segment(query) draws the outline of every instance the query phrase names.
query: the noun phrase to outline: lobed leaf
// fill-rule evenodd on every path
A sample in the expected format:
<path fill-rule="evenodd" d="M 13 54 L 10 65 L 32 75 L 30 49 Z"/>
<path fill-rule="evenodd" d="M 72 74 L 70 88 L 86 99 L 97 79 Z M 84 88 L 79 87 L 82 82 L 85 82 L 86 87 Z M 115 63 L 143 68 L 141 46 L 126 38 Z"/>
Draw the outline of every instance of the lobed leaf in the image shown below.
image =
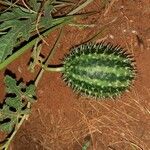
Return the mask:
<path fill-rule="evenodd" d="M 41 7 L 39 6 L 42 5 L 42 1 L 34 0 L 30 0 L 29 2 L 31 10 L 33 9 L 33 11 L 26 11 L 20 7 L 14 6 L 13 6 L 7 10 L 7 11 L 0 14 L 0 59 L 0 63 L 4 61 L 7 57 L 13 53 L 13 49 L 18 46 L 18 42 L 19 44 L 24 41 L 28 41 L 34 31 L 36 31 L 36 26 L 37 20 L 39 13 Z M 38 28 L 39 30 L 44 28 L 45 29 L 49 26 L 51 26 L 52 20 L 52 18 L 51 13 L 53 9 L 53 4 L 52 6 L 51 1 L 46 1 L 44 4 L 42 13 L 43 13 L 38 23 Z"/>
<path fill-rule="evenodd" d="M 17 81 L 11 77 L 10 76 L 6 76 L 5 79 L 5 83 L 7 87 L 6 91 L 8 92 L 9 96 L 6 97 L 5 102 L 0 110 L 0 130 L 4 132 L 9 133 L 16 127 L 19 122 L 19 120 L 24 116 L 22 115 L 26 115 L 30 113 L 30 107 L 29 109 L 27 105 L 29 102 L 31 103 L 35 102 L 35 98 L 34 100 L 35 94 L 35 86 L 32 84 L 28 86 L 24 85 L 23 83 L 17 84 Z"/>

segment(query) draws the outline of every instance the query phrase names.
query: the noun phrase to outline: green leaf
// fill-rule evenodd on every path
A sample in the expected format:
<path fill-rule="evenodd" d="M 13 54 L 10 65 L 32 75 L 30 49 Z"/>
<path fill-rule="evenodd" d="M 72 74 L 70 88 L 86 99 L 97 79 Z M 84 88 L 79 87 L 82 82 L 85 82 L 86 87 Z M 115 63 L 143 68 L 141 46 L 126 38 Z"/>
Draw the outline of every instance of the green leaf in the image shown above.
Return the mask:
<path fill-rule="evenodd" d="M 10 76 L 6 76 L 5 79 L 6 86 L 7 86 L 6 90 L 9 94 L 10 93 L 16 94 L 16 97 L 21 97 L 28 100 L 28 101 L 32 101 L 32 99 L 34 103 L 34 98 L 36 94 L 35 91 L 35 86 L 32 84 L 28 86 L 25 86 L 24 83 L 19 83 L 21 84 L 17 85 L 17 81 L 11 77 Z"/>
<path fill-rule="evenodd" d="M 0 63 L 4 61 L 7 57 L 13 53 L 13 49 L 21 44 L 21 42 L 26 41 L 28 41 L 31 36 L 32 36 L 35 31 L 36 33 L 36 26 L 37 20 L 39 13 L 36 13 L 39 11 L 40 7 L 41 4 L 42 6 L 42 2 L 37 0 L 30 0 L 29 3 L 32 11 L 26 10 L 26 11 L 20 7 L 14 6 L 10 7 L 7 11 L 0 14 L 0 59 Z M 43 13 L 38 23 L 38 30 L 45 29 L 52 24 L 52 18 L 51 13 L 54 7 L 49 0 L 44 3 L 42 14 Z"/>
<path fill-rule="evenodd" d="M 20 89 L 17 85 L 16 87 L 16 80 L 9 76 L 6 76 L 5 79 L 6 87 L 7 85 L 6 92 L 11 93 L 15 93 L 16 95 L 20 95 L 21 93 Z"/>
<path fill-rule="evenodd" d="M 34 14 L 23 11 L 21 8 L 17 7 L 12 7 L 11 9 L 7 9 L 9 10 L 5 12 L 0 15 L 0 21 L 3 22 L 3 21 L 16 20 L 23 18 L 31 18 L 31 16 L 34 17 Z"/>
<path fill-rule="evenodd" d="M 32 10 L 35 11 L 39 10 L 40 6 L 40 3 L 37 2 L 37 0 L 29 0 L 29 5 L 30 5 Z"/>
<path fill-rule="evenodd" d="M 33 102 L 36 100 L 34 98 L 36 94 L 35 91 L 35 85 L 31 85 L 27 87 L 26 88 L 26 92 L 24 94 L 28 99 L 28 101 L 32 103 Z"/>
<path fill-rule="evenodd" d="M 41 18 L 41 23 L 40 21 L 41 25 L 42 26 L 50 26 L 52 23 L 52 15 L 51 14 L 53 10 L 53 6 L 50 1 L 46 1 L 44 5 L 44 9 L 43 7 L 45 15 L 45 16 Z"/>
<path fill-rule="evenodd" d="M 23 83 L 21 83 L 18 85 L 16 80 L 9 76 L 6 76 L 5 78 L 6 90 L 9 95 L 10 96 L 6 97 L 5 101 L 2 108 L 0 110 L 0 130 L 4 132 L 9 133 L 16 127 L 19 122 L 19 121 L 24 115 L 28 115 L 30 112 L 30 108 L 28 108 L 27 104 L 35 102 L 35 98 L 34 100 L 35 94 L 35 86 L 32 84 L 28 86 L 27 86 Z"/>
<path fill-rule="evenodd" d="M 4 123 L 2 124 L 0 124 L 0 130 L 4 132 L 10 133 L 12 131 L 14 124 Z"/>
<path fill-rule="evenodd" d="M 35 14 L 27 13 L 23 12 L 21 9 L 17 8 L 14 8 L 10 11 L 12 12 L 6 12 L 0 15 L 0 19 L 2 22 L 0 25 L 0 31 L 4 31 L 4 33 L 7 28 L 8 30 L 8 32 L 7 32 L 0 37 L 0 62 L 4 61 L 7 56 L 11 54 L 13 49 L 19 41 L 24 40 L 28 40 L 30 37 L 30 33 L 33 31 L 34 25 L 32 24 L 35 20 L 36 15 Z"/>

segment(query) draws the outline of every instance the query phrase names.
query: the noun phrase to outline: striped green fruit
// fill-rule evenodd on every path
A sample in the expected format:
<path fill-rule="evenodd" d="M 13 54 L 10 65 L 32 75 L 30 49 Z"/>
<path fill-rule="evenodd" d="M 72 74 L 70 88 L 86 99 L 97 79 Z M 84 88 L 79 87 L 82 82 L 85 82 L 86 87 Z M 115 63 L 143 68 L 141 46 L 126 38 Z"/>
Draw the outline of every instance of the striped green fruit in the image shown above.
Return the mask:
<path fill-rule="evenodd" d="M 113 46 L 113 45 L 102 42 L 97 44 L 93 43 L 89 43 L 81 45 L 80 46 L 73 49 L 70 54 L 68 54 L 65 58 L 63 62 L 64 66 L 63 73 L 63 79 L 66 81 L 67 85 L 71 86 L 73 89 L 79 93 L 83 94 L 97 98 L 113 98 L 120 95 L 130 87 L 135 76 L 134 62 L 133 57 L 129 54 L 127 54 L 125 50 L 119 46 Z"/>

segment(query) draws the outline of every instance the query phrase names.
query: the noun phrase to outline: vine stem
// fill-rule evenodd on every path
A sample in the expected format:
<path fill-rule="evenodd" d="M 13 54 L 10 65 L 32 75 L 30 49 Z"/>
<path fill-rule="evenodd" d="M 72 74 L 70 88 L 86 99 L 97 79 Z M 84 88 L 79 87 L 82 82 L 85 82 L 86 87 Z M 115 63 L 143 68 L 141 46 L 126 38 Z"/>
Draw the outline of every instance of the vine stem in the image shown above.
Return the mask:
<path fill-rule="evenodd" d="M 75 9 L 73 10 L 69 13 L 68 14 L 68 15 L 72 15 L 77 13 L 78 12 L 82 9 L 84 8 L 89 4 L 95 0 L 86 0 L 86 1 Z"/>
<path fill-rule="evenodd" d="M 48 66 L 47 68 L 47 66 L 49 62 L 53 56 L 57 47 L 58 42 L 59 43 L 61 35 L 62 35 L 62 28 L 58 36 L 58 38 L 57 38 L 55 43 L 54 44 L 54 45 L 52 49 L 47 57 L 46 61 L 45 62 L 43 66 L 42 64 L 42 68 L 39 72 L 35 80 L 35 86 L 37 87 L 38 84 L 45 70 L 49 68 Z M 62 69 L 62 67 L 58 68 L 51 68 L 51 71 L 58 71 Z"/>

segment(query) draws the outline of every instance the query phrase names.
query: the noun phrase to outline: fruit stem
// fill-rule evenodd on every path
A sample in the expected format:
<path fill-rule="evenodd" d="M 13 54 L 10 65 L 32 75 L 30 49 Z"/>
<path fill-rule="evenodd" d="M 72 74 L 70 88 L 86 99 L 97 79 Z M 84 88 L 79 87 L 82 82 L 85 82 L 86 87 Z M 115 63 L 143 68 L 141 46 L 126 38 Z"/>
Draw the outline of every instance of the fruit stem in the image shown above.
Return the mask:
<path fill-rule="evenodd" d="M 65 69 L 64 68 L 63 66 L 59 67 L 54 67 L 56 66 L 52 67 L 51 67 L 43 65 L 42 66 L 45 71 L 56 72 L 61 72 Z"/>

